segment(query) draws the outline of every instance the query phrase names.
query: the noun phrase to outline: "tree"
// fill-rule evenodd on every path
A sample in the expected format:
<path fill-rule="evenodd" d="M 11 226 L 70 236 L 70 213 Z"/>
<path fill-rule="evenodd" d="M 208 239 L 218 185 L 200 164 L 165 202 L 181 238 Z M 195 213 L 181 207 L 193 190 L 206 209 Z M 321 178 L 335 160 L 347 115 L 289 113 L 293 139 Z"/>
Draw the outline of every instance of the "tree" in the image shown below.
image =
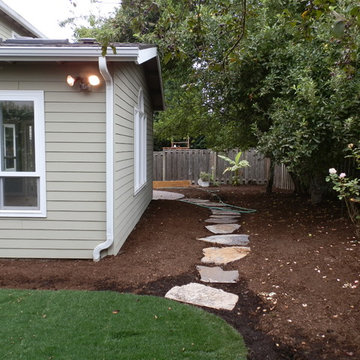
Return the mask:
<path fill-rule="evenodd" d="M 243 149 L 257 145 L 261 151 L 275 162 L 287 164 L 298 187 L 312 193 L 315 202 L 323 190 L 323 179 L 330 165 L 342 158 L 343 150 L 348 142 L 354 142 L 360 137 L 359 100 L 359 45 L 360 7 L 356 0 L 265 0 L 259 1 L 207 0 L 188 0 L 179 2 L 174 0 L 126 0 L 114 17 L 87 31 L 97 36 L 106 46 L 111 40 L 149 42 L 157 45 L 162 59 L 167 106 L 167 110 L 156 117 L 155 133 L 162 138 L 193 136 L 205 138 L 208 146 L 220 150 L 235 147 Z"/>
<path fill-rule="evenodd" d="M 259 148 L 266 153 L 271 153 L 275 160 L 285 164 L 299 184 L 310 190 L 314 202 L 318 202 L 325 187 L 323 180 L 330 165 L 340 161 L 347 143 L 356 141 L 360 135 L 359 98 L 360 78 L 356 70 L 359 66 L 359 42 L 358 38 L 359 26 L 358 16 L 353 16 L 353 8 L 343 7 L 344 19 L 348 18 L 347 27 L 343 34 L 334 36 L 334 26 L 338 23 L 335 15 L 335 21 L 329 16 L 320 16 L 311 31 L 302 37 L 297 28 L 290 27 L 287 20 L 288 15 L 272 27 L 273 31 L 284 34 L 281 45 L 267 55 L 270 59 L 266 63 L 270 71 L 263 80 L 261 94 L 271 94 L 271 103 L 266 112 L 272 123 L 267 131 L 258 130 Z"/>

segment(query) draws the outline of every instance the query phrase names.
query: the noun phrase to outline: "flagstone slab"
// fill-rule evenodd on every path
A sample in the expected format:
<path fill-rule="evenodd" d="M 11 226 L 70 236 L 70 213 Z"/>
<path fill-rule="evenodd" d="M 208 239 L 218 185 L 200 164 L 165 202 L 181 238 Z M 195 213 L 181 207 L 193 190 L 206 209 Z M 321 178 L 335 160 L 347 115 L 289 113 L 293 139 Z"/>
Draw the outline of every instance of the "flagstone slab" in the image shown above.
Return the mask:
<path fill-rule="evenodd" d="M 212 308 L 217 309 L 229 310 L 230 312 L 234 308 L 238 300 L 238 296 L 234 294 L 226 292 L 225 291 L 201 284 L 195 283 L 191 283 L 186 285 L 180 286 L 176 286 L 171 289 L 166 293 L 165 297 L 173 300 L 190 304 Z"/>
<path fill-rule="evenodd" d="M 218 266 L 214 267 L 210 267 L 198 265 L 197 267 L 196 267 L 199 272 L 201 276 L 201 280 L 202 282 L 213 283 L 235 283 L 238 281 L 239 277 L 239 273 L 237 270 L 225 271 L 220 267 Z"/>
<path fill-rule="evenodd" d="M 182 201 L 184 201 L 189 202 L 203 204 L 208 203 L 211 201 L 209 200 L 201 199 L 191 198 L 187 198 Z"/>
<path fill-rule="evenodd" d="M 223 203 L 213 202 L 210 202 L 206 203 L 206 206 L 215 207 L 227 207 L 228 205 Z"/>
<path fill-rule="evenodd" d="M 210 264 L 221 265 L 227 264 L 234 261 L 239 260 L 247 256 L 250 251 L 250 247 L 231 246 L 233 247 L 222 247 L 224 248 L 212 247 L 203 249 L 204 256 L 201 260 L 202 263 Z"/>
<path fill-rule="evenodd" d="M 231 210 L 224 210 L 216 209 L 212 209 L 212 214 L 217 215 L 228 215 L 226 216 L 240 215 L 239 212 Z"/>
<path fill-rule="evenodd" d="M 226 217 L 224 218 L 210 218 L 205 220 L 205 222 L 209 223 L 220 224 L 233 224 L 238 222 L 238 218 Z"/>
<path fill-rule="evenodd" d="M 205 241 L 207 242 L 233 246 L 237 245 L 240 246 L 245 246 L 249 244 L 249 236 L 244 234 L 225 234 L 221 235 L 216 235 L 205 237 L 197 238 L 197 240 Z"/>
<path fill-rule="evenodd" d="M 152 199 L 155 200 L 177 200 L 185 197 L 184 196 L 184 195 L 179 193 L 164 191 L 157 190 L 153 190 L 153 195 Z"/>
<path fill-rule="evenodd" d="M 240 225 L 238 224 L 219 224 L 215 225 L 211 225 L 205 226 L 206 229 L 215 234 L 228 234 L 232 233 L 240 228 Z"/>
<path fill-rule="evenodd" d="M 227 214 L 214 214 L 210 215 L 210 218 L 216 218 L 221 219 L 230 217 L 233 218 L 240 218 L 241 216 L 240 214 L 236 214 L 234 213 L 230 214 L 226 213 Z"/>

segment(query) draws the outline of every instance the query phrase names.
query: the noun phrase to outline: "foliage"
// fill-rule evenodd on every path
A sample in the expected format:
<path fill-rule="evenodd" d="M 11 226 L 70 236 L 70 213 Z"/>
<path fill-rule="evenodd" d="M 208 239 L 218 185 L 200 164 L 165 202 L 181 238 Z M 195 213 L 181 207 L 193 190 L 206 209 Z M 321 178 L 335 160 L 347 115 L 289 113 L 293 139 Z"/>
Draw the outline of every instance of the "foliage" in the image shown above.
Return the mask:
<path fill-rule="evenodd" d="M 23 359 L 127 359 L 141 360 L 146 359 L 203 359 L 244 360 L 246 356 L 246 349 L 239 333 L 220 318 L 195 307 L 191 307 L 168 300 L 149 296 L 138 296 L 107 291 L 98 292 L 92 291 L 41 291 L 0 289 L 1 324 L 0 333 L 0 358 L 12 360 Z"/>
<path fill-rule="evenodd" d="M 206 182 L 210 182 L 212 175 L 209 173 L 208 173 L 201 171 L 199 176 L 202 181 Z"/>
<path fill-rule="evenodd" d="M 234 161 L 230 158 L 226 156 L 222 155 L 217 156 L 224 160 L 230 164 L 230 166 L 225 169 L 223 173 L 225 173 L 229 171 L 234 173 L 234 177 L 233 175 L 232 180 L 233 185 L 240 185 L 241 181 L 240 176 L 240 170 L 251 165 L 249 163 L 247 160 L 241 160 L 241 157 L 242 153 L 240 150 L 235 157 Z"/>
<path fill-rule="evenodd" d="M 348 212 L 351 221 L 355 224 L 357 236 L 360 240 L 360 178 L 350 178 L 344 173 L 337 174 L 337 170 L 334 168 L 329 168 L 329 174 L 326 178 L 326 182 L 332 182 L 334 190 L 338 193 L 338 197 L 340 200 L 344 199 Z M 360 169 L 360 140 L 356 148 L 353 144 L 349 144 L 348 148 L 352 153 L 346 157 L 353 157 L 357 164 L 357 168 Z"/>
<path fill-rule="evenodd" d="M 158 139 L 184 138 L 189 135 L 194 138 L 203 138 L 206 146 L 218 150 L 239 147 L 243 149 L 256 146 L 262 153 L 278 163 L 284 163 L 302 188 L 309 189 L 314 194 L 323 192 L 327 169 L 343 157 L 343 150 L 347 143 L 354 142 L 360 137 L 360 90 L 359 53 L 360 7 L 357 0 L 323 0 L 309 1 L 287 0 L 238 1 L 228 0 L 189 0 L 180 2 L 175 0 L 126 0 L 111 19 L 93 23 L 92 29 L 79 29 L 83 34 L 95 36 L 104 44 L 109 44 L 113 41 L 148 42 L 158 46 L 162 62 L 167 110 L 155 116 L 154 133 Z"/>
<path fill-rule="evenodd" d="M 339 1 L 336 9 L 344 14 L 344 18 L 348 19 L 346 30 L 342 38 L 334 37 L 333 31 L 334 21 L 333 16 L 330 12 L 330 5 L 318 12 L 316 16 L 308 18 L 307 3 L 303 2 L 294 3 L 289 1 L 286 9 L 276 6 L 277 1 L 267 1 L 268 6 L 261 15 L 253 33 L 248 36 L 249 45 L 244 49 L 240 69 L 244 71 L 244 63 L 249 66 L 248 75 L 255 72 L 261 76 L 257 81 L 257 89 L 251 93 L 252 107 L 258 116 L 252 119 L 252 128 L 257 137 L 259 150 L 279 163 L 284 163 L 292 174 L 302 185 L 313 193 L 321 193 L 325 188 L 323 182 L 327 169 L 342 158 L 345 145 L 359 138 L 360 134 L 359 98 L 360 80 L 359 73 L 354 71 L 359 65 L 359 40 L 357 36 L 359 29 L 358 19 L 351 15 L 352 6 Z M 243 91 L 249 88 L 244 85 Z"/>

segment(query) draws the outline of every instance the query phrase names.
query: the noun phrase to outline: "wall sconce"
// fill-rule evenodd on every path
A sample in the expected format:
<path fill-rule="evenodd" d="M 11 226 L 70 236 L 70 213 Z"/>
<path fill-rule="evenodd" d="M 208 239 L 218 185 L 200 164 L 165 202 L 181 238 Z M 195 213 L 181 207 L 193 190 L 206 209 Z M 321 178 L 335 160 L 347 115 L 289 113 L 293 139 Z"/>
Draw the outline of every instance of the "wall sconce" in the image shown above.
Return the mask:
<path fill-rule="evenodd" d="M 100 78 L 96 75 L 90 75 L 84 78 L 79 76 L 75 77 L 71 75 L 67 75 L 66 81 L 69 86 L 73 87 L 78 84 L 80 89 L 81 90 L 86 91 L 90 91 L 93 85 L 94 86 L 98 86 L 100 83 Z"/>

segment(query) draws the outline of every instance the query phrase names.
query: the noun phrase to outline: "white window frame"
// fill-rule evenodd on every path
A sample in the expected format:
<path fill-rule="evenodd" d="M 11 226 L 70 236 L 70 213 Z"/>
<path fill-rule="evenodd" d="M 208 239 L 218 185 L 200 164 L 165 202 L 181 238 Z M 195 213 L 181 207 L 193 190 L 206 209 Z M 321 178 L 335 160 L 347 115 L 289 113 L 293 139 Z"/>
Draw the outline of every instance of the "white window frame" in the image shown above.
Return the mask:
<path fill-rule="evenodd" d="M 12 91 L 0 90 L 0 101 L 32 101 L 34 105 L 34 119 L 35 153 L 35 171 L 32 172 L 8 171 L 3 170 L 3 147 L 0 151 L 0 178 L 27 177 L 33 178 L 34 177 L 39 179 L 38 184 L 38 208 L 16 207 L 12 207 L 0 208 L 0 217 L 46 217 L 46 196 L 45 143 L 45 127 L 44 104 L 44 91 L 38 91 L 14 90 Z M 4 189 L 0 188 L 0 196 L 3 197 L 2 190 Z"/>
<path fill-rule="evenodd" d="M 142 88 L 140 88 L 138 96 L 138 102 L 134 109 L 134 194 L 136 194 L 146 185 L 147 181 L 147 118 L 144 109 L 144 97 Z"/>

